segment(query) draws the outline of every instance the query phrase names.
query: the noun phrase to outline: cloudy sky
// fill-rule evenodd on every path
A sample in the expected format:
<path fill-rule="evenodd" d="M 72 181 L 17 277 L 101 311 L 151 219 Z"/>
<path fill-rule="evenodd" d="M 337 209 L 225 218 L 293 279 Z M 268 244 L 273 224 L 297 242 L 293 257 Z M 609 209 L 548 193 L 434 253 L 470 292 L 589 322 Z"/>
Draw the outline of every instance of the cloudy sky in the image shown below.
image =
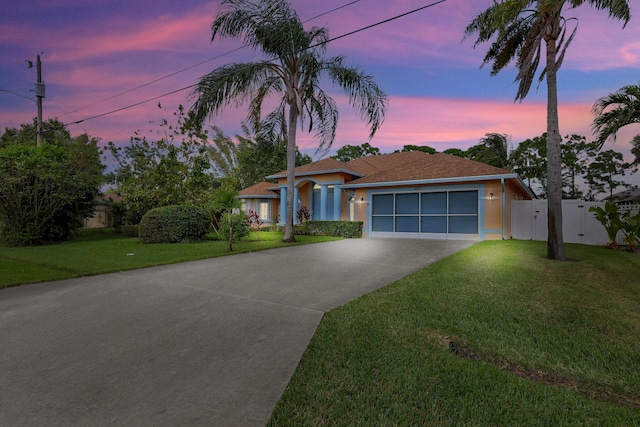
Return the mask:
<path fill-rule="evenodd" d="M 200 76 L 221 65 L 259 58 L 248 48 L 232 51 L 241 45 L 235 41 L 211 41 L 210 26 L 221 1 L 113 0 L 35 0 L 15 1 L 3 0 L 0 30 L 0 128 L 13 127 L 32 120 L 36 113 L 34 98 L 35 68 L 28 69 L 25 60 L 34 60 L 41 53 L 46 91 L 44 119 L 56 117 L 65 123 L 84 122 L 67 126 L 73 135 L 86 132 L 103 140 L 125 144 L 137 129 L 147 135 L 158 130 L 159 121 L 170 118 L 179 105 L 192 106 L 188 90 L 178 91 L 195 83 Z M 448 0 L 440 4 L 330 43 L 327 55 L 346 55 L 347 61 L 373 75 L 390 99 L 385 123 L 370 143 L 388 153 L 406 144 L 429 145 L 440 151 L 454 147 L 466 149 L 491 131 L 510 135 L 513 144 L 544 133 L 546 126 L 546 87 L 534 88 L 523 103 L 513 103 L 516 89 L 513 69 L 491 78 L 488 67 L 479 68 L 487 46 L 473 47 L 473 40 L 463 40 L 464 27 L 494 0 Z M 610 20 L 607 14 L 585 6 L 564 12 L 571 26 L 578 24 L 578 32 L 559 74 L 560 126 L 562 135 L 577 133 L 592 141 L 590 109 L 596 99 L 640 80 L 640 24 L 633 19 L 623 30 L 621 22 Z M 333 38 L 429 4 L 434 0 L 327 0 L 321 1 L 295 0 L 291 3 L 307 26 L 326 26 Z M 360 144 L 367 141 L 368 130 L 353 112 L 339 92 L 332 92 L 340 107 L 340 120 L 334 149 L 346 144 Z M 230 135 L 237 133 L 247 110 L 230 108 L 212 121 Z M 612 147 L 631 159 L 629 140 L 640 128 L 627 128 Z M 303 133 L 299 142 L 303 150 L 313 155 L 316 142 Z M 120 108 L 124 110 L 91 119 Z M 174 91 L 172 95 L 146 101 Z"/>

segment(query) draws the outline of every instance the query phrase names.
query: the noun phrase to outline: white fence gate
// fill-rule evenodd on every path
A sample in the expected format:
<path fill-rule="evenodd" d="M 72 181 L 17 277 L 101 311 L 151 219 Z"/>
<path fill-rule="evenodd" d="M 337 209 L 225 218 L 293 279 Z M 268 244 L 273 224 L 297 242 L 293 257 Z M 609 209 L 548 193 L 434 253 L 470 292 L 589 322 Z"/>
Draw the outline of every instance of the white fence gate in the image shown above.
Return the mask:
<path fill-rule="evenodd" d="M 567 243 L 577 243 L 591 245 L 606 245 L 609 241 L 605 228 L 595 218 L 594 214 L 588 211 L 590 206 L 597 206 L 604 207 L 604 202 L 589 202 L 578 200 L 562 200 L 563 216 L 563 240 Z M 547 222 L 547 200 L 536 199 L 532 200 L 512 201 L 512 238 L 520 240 L 531 240 L 546 241 L 548 233 Z M 621 243 L 620 233 L 617 240 Z"/>

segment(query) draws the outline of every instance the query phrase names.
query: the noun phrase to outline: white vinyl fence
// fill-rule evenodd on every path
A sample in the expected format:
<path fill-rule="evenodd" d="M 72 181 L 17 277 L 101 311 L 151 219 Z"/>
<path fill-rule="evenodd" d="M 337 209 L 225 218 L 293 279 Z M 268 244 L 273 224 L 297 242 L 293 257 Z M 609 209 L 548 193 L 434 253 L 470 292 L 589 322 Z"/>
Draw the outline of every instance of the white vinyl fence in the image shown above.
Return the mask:
<path fill-rule="evenodd" d="M 578 200 L 563 200 L 563 240 L 567 243 L 577 243 L 591 245 L 604 245 L 610 242 L 604 227 L 595 218 L 594 214 L 588 211 L 590 206 L 597 206 L 604 207 L 604 202 L 589 202 Z M 520 240 L 533 240 L 546 241 L 548 232 L 547 223 L 547 200 L 536 199 L 532 200 L 512 201 L 512 238 Z M 618 243 L 622 243 L 622 235 L 621 232 L 618 236 Z"/>

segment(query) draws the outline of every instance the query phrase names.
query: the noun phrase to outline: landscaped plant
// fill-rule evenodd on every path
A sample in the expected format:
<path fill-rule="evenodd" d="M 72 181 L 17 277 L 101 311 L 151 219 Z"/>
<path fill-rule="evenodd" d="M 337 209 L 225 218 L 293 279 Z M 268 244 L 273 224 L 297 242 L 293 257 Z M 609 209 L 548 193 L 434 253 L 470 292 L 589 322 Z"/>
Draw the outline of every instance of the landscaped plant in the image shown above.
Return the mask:
<path fill-rule="evenodd" d="M 295 232 L 299 235 L 306 235 L 317 236 L 321 235 L 346 238 L 358 238 L 362 237 L 362 233 L 363 221 L 321 221 L 309 220 L 295 227 Z"/>
<path fill-rule="evenodd" d="M 259 215 L 254 209 L 249 209 L 248 214 L 247 212 L 250 229 L 253 229 L 256 234 L 258 241 L 260 240 L 259 233 L 262 223 L 260 220 Z"/>
<path fill-rule="evenodd" d="M 225 218 L 221 221 L 219 233 L 225 240 L 237 241 L 245 237 L 249 236 L 251 229 L 248 217 L 243 211 L 239 213 L 231 213 L 231 215 L 225 213 L 222 218 Z"/>
<path fill-rule="evenodd" d="M 623 215 L 621 222 L 621 226 L 622 230 L 625 235 L 624 240 L 629 244 L 630 248 L 633 252 L 637 252 L 638 248 L 637 245 L 640 238 L 640 210 L 635 215 L 631 215 L 630 210 Z"/>
<path fill-rule="evenodd" d="M 612 249 L 617 249 L 616 237 L 618 233 L 622 228 L 622 223 L 620 217 L 619 209 L 617 204 L 612 202 L 606 202 L 604 208 L 597 206 L 592 206 L 589 208 L 589 212 L 593 212 L 597 220 L 604 226 L 610 242 L 605 246 Z"/>
<path fill-rule="evenodd" d="M 139 235 L 143 243 L 175 243 L 202 240 L 209 229 L 209 214 L 204 210 L 195 206 L 183 205 L 156 208 L 149 210 L 142 218 L 139 225 Z"/>
<path fill-rule="evenodd" d="M 303 223 L 311 219 L 312 215 L 311 211 L 308 209 L 306 205 L 301 205 L 298 209 L 296 213 L 296 217 L 297 217 L 299 223 Z"/>
<path fill-rule="evenodd" d="M 237 198 L 238 194 L 237 190 L 226 186 L 222 186 L 215 191 L 213 195 L 213 211 L 221 216 L 221 221 L 218 234 L 222 234 L 228 241 L 228 249 L 231 253 L 233 249 L 232 244 L 236 230 L 242 234 L 243 223 L 246 230 L 248 230 L 248 223 L 245 215 L 241 216 L 234 214 L 234 210 L 239 210 L 241 206 L 241 201 Z M 239 235 L 238 238 L 244 237 Z"/>

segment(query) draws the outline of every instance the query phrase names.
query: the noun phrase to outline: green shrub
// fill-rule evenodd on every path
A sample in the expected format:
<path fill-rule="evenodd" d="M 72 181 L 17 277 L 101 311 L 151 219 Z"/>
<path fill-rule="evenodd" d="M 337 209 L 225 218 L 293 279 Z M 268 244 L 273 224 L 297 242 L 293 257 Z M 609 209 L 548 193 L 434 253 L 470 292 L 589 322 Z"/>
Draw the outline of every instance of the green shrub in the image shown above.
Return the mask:
<path fill-rule="evenodd" d="M 295 228 L 295 234 L 316 236 L 321 235 L 346 238 L 358 238 L 362 237 L 362 232 L 363 222 L 359 221 L 307 221 L 302 224 L 297 225 Z"/>
<path fill-rule="evenodd" d="M 103 181 L 102 170 L 96 140 L 84 135 L 73 139 L 67 137 L 46 143 L 41 146 L 27 145 L 14 142 L 0 148 L 0 234 L 5 242 L 12 246 L 22 246 L 69 239 L 82 225 L 84 218 L 92 215 L 95 197 L 99 194 L 99 187 Z"/>
<path fill-rule="evenodd" d="M 121 225 L 120 228 L 120 232 L 123 236 L 128 237 L 139 237 L 139 226 L 137 225 Z"/>
<path fill-rule="evenodd" d="M 204 210 L 195 206 L 183 205 L 176 205 L 151 209 L 142 218 L 139 225 L 139 235 L 143 243 L 173 243 L 202 240 L 208 231 L 210 222 L 209 214 Z"/>
<path fill-rule="evenodd" d="M 250 232 L 250 225 L 248 217 L 245 213 L 241 212 L 240 214 L 231 214 L 231 221 L 233 229 L 233 241 L 239 240 L 244 237 L 249 236 Z M 229 240 L 229 223 L 228 218 L 225 213 L 220 220 L 220 234 L 225 240 Z"/>

